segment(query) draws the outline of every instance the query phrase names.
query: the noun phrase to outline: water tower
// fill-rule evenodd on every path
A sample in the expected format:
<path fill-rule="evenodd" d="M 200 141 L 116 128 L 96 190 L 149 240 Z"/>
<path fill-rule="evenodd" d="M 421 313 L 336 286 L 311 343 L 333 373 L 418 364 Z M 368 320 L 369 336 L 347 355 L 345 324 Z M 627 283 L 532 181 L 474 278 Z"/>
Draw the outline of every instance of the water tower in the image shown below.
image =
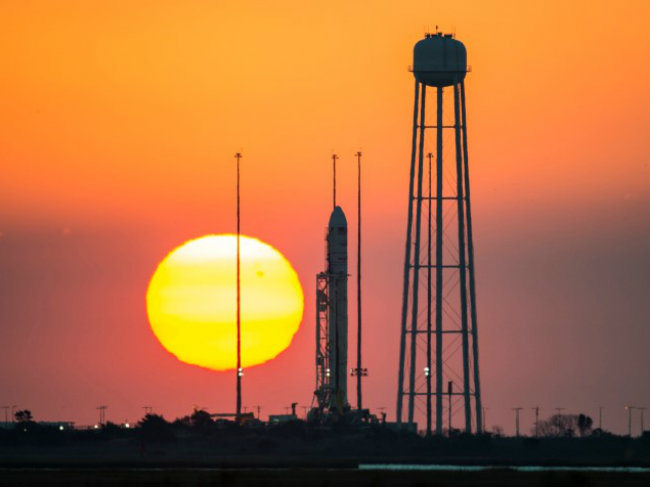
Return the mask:
<path fill-rule="evenodd" d="M 433 432 L 431 419 L 435 418 L 435 434 L 443 434 L 443 418 L 449 418 L 445 427 L 460 427 L 467 432 L 482 431 L 474 260 L 469 179 L 465 89 L 464 80 L 468 71 L 465 45 L 448 34 L 437 33 L 427 35 L 415 45 L 413 67 L 415 83 L 413 126 L 406 239 L 398 380 L 397 423 L 414 427 L 417 420 L 425 419 L 427 435 Z M 426 99 L 428 91 L 435 96 L 434 110 L 428 113 Z M 452 418 L 462 412 L 462 424 L 452 424 Z"/>

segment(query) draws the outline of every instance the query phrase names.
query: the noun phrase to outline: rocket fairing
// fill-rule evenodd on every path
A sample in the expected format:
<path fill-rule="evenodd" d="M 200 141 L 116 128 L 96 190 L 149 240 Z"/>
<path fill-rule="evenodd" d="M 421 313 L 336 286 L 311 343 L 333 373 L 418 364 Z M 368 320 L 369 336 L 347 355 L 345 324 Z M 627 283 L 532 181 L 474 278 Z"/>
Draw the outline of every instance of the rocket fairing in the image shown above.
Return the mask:
<path fill-rule="evenodd" d="M 327 243 L 327 272 L 329 280 L 329 350 L 331 401 L 330 407 L 336 406 L 340 412 L 348 404 L 347 397 L 347 353 L 348 331 L 348 299 L 347 292 L 348 270 L 347 237 L 347 221 L 344 213 L 340 206 L 336 206 L 331 214 L 328 226 Z"/>

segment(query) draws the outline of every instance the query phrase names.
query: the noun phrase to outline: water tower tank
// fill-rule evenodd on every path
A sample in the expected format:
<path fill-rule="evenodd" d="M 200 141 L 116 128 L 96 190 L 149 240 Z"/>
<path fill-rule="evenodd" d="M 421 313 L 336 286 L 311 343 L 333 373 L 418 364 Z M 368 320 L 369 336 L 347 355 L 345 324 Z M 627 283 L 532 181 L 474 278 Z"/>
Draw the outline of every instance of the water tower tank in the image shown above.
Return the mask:
<path fill-rule="evenodd" d="M 425 38 L 416 43 L 414 49 L 413 72 L 417 80 L 425 85 L 437 87 L 451 86 L 463 80 L 467 71 L 467 57 L 465 45 L 448 34 L 437 33 L 439 34 L 427 34 Z"/>

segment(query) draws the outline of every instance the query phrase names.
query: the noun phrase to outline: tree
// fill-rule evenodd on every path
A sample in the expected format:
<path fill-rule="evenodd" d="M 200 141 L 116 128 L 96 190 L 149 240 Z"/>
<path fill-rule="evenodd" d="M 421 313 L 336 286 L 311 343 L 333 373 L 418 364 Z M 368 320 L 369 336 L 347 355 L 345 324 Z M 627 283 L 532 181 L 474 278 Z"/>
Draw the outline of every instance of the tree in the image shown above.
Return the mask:
<path fill-rule="evenodd" d="M 138 424 L 142 438 L 146 440 L 155 441 L 167 441 L 175 439 L 175 436 L 173 430 L 172 425 L 165 420 L 163 416 L 154 414 L 146 414 L 142 420 Z"/>
<path fill-rule="evenodd" d="M 583 414 L 575 415 L 555 414 L 544 420 L 540 420 L 537 428 L 539 436 L 546 437 L 572 437 L 579 434 L 581 438 L 591 434 L 593 422 L 592 418 Z M 535 429 L 533 426 L 532 434 L 535 434 Z"/>
<path fill-rule="evenodd" d="M 15 420 L 20 423 L 29 423 L 33 422 L 33 419 L 31 411 L 26 409 L 24 410 L 20 410 L 15 412 Z"/>
<path fill-rule="evenodd" d="M 581 413 L 579 414 L 577 423 L 579 432 L 581 437 L 587 436 L 592 433 L 592 428 L 593 422 L 592 418 Z"/>
<path fill-rule="evenodd" d="M 214 422 L 208 412 L 204 410 L 200 409 L 196 409 L 190 417 L 190 423 L 192 427 L 199 429 L 204 429 L 210 427 Z"/>

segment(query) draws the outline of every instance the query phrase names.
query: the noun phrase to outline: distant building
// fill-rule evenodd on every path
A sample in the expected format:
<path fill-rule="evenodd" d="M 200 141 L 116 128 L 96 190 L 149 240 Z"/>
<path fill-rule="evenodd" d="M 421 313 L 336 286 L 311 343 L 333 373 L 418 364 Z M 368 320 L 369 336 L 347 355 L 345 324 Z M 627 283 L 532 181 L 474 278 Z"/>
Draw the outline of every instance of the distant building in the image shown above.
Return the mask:
<path fill-rule="evenodd" d="M 280 414 L 278 415 L 270 415 L 269 418 L 269 424 L 275 424 L 284 423 L 288 422 L 295 421 L 299 418 L 294 414 Z"/>

